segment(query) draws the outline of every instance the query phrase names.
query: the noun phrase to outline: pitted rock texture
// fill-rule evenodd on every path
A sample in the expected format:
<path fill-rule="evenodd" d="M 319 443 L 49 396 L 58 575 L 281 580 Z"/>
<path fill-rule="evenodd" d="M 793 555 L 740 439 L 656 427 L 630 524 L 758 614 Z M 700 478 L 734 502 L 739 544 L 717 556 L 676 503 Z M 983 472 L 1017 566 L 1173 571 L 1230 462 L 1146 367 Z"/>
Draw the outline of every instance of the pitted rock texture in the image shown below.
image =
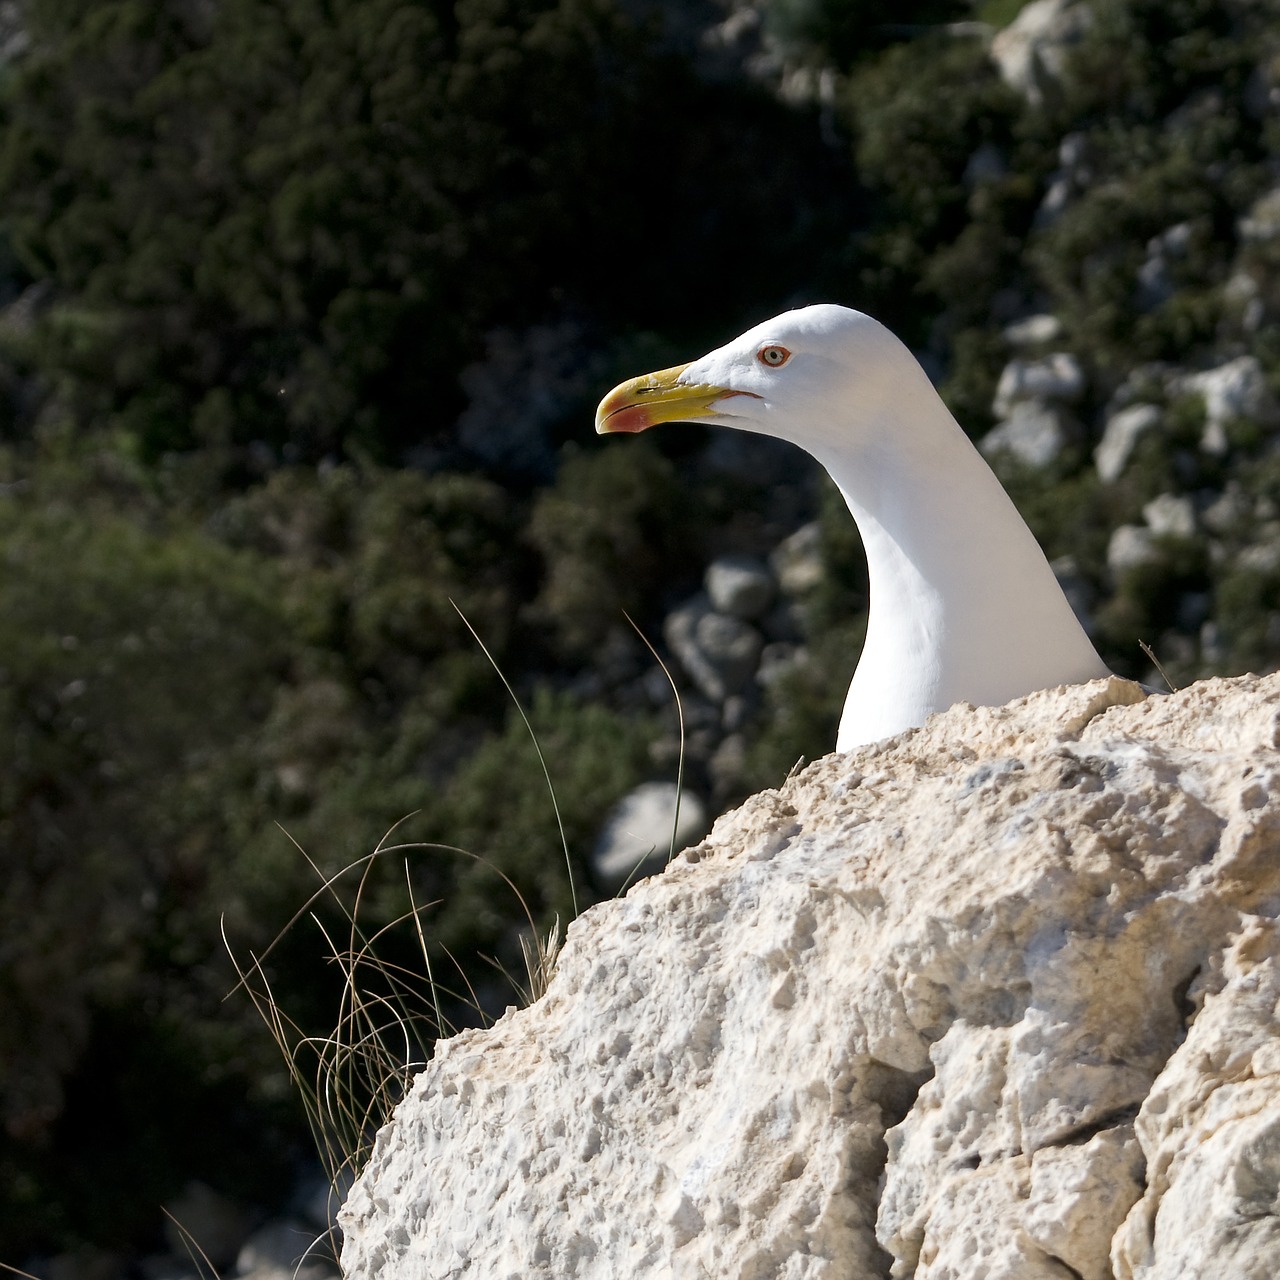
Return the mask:
<path fill-rule="evenodd" d="M 1280 677 L 1240 677 L 1153 698 L 1119 678 L 1035 695 L 1000 709 L 955 708 L 888 742 L 820 761 L 721 819 L 707 839 L 623 898 L 594 907 L 572 925 L 552 988 L 538 1004 L 442 1044 L 387 1128 L 343 1209 L 344 1268 L 352 1280 L 557 1277 L 770 1280 L 913 1277 L 917 1280 L 1269 1280 L 1280 1272 Z"/>

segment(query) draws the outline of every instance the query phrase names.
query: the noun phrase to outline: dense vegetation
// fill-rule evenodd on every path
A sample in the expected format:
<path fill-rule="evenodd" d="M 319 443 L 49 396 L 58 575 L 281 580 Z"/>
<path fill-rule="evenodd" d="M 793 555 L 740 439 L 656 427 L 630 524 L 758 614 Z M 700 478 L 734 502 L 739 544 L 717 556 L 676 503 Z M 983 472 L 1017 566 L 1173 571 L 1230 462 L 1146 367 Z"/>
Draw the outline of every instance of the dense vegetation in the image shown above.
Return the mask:
<path fill-rule="evenodd" d="M 558 823 L 523 725 L 468 622 L 524 701 L 552 771 L 581 905 L 591 894 L 583 860 L 607 807 L 638 782 L 673 775 L 674 708 L 624 610 L 652 637 L 719 552 L 767 553 L 804 521 L 818 519 L 827 573 L 790 616 L 807 659 L 757 695 L 728 755 L 717 711 L 689 692 L 690 777 L 719 804 L 780 779 L 798 755 L 826 751 L 863 622 L 863 573 L 848 519 L 804 460 L 726 460 L 700 428 L 599 443 L 589 432 L 594 400 L 618 378 L 688 357 L 787 305 L 830 298 L 879 314 L 920 350 L 967 429 L 986 432 L 1013 322 L 1035 313 L 1057 317 L 1048 350 L 1072 352 L 1086 374 L 1073 440 L 1044 467 L 1005 457 L 1001 472 L 1043 541 L 1090 602 L 1097 643 L 1117 671 L 1147 676 L 1137 640 L 1150 640 L 1177 681 L 1280 661 L 1280 477 L 1269 409 L 1227 414 L 1223 442 L 1206 448 L 1206 402 L 1183 375 L 1248 355 L 1280 390 L 1280 206 L 1265 214 L 1280 163 L 1280 22 L 1251 0 L 1093 0 L 1089 28 L 1037 93 L 1007 85 L 973 21 L 1007 23 L 1017 3 L 766 0 L 736 41 L 699 38 L 720 15 L 596 0 L 172 0 L 29 0 L 0 83 L 0 859 L 0 1259 L 89 1242 L 141 1248 L 159 1228 L 158 1204 L 193 1176 L 243 1197 L 269 1196 L 307 1141 L 281 1062 L 245 999 L 222 1000 L 235 978 L 219 937 L 260 953 L 316 886 L 299 846 L 328 874 L 367 854 L 401 818 L 397 839 L 456 845 L 489 861 L 425 849 L 411 857 L 414 896 L 453 955 L 517 957 L 521 912 L 492 869 L 511 877 L 542 925 L 573 910 Z M 297 929 L 271 957 L 274 989 L 311 1031 L 323 1031 L 338 998 L 317 937 Z M 1162 414 L 1113 483 L 1099 478 L 1091 452 L 1115 411 L 1139 401 Z M 1155 530 L 1141 557 L 1120 567 L 1109 541 L 1163 495 L 1191 499 L 1195 530 Z M 400 862 L 368 888 L 373 925 L 405 909 Z M 471 972 L 484 1001 L 506 1003 L 479 961 Z"/>

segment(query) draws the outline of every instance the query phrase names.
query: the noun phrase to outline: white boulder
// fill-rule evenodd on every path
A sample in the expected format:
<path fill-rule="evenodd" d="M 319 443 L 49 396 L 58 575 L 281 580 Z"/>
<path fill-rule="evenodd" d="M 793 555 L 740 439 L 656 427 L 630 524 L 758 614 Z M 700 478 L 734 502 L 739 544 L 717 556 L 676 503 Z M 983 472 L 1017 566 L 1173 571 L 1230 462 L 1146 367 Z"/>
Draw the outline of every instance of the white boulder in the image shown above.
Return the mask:
<path fill-rule="evenodd" d="M 1160 426 L 1162 419 L 1161 411 L 1154 405 L 1140 402 L 1119 411 L 1107 420 L 1101 440 L 1095 450 L 1094 457 L 1099 476 L 1104 483 L 1114 483 L 1123 472 L 1139 441 L 1144 435 Z"/>
<path fill-rule="evenodd" d="M 1244 418 L 1265 426 L 1280 423 L 1280 410 L 1269 390 L 1264 372 L 1257 357 L 1245 355 L 1206 371 L 1183 376 L 1175 381 L 1174 391 L 1202 395 L 1205 404 L 1206 424 L 1200 449 L 1214 456 L 1223 456 L 1230 450 L 1225 428 L 1232 419 Z"/>
<path fill-rule="evenodd" d="M 1085 388 L 1084 373 L 1076 357 L 1068 352 L 1058 352 L 1036 360 L 1013 359 L 1004 367 L 998 382 L 992 409 L 997 418 L 1005 419 L 1017 404 L 1027 401 L 1074 403 L 1081 397 Z"/>
<path fill-rule="evenodd" d="M 989 457 L 1003 452 L 1009 453 L 1028 466 L 1038 469 L 1051 465 L 1078 433 L 1074 418 L 1057 406 L 1034 400 L 1019 402 L 1013 406 L 1008 418 L 985 435 L 979 443 L 980 452 Z"/>
<path fill-rule="evenodd" d="M 1274 1276 L 1280 1239 L 1280 677 L 1205 681 L 1170 697 L 1151 697 L 1119 678 L 1037 694 L 999 709 L 953 708 L 915 731 L 814 765 L 719 820 L 709 837 L 655 877 L 574 921 L 548 995 L 488 1028 L 444 1041 L 379 1139 L 340 1216 L 348 1280 L 442 1280 L 446 1277 L 809 1280 L 886 1276 L 924 1280 L 1208 1280 Z"/>
<path fill-rule="evenodd" d="M 1143 506 L 1143 515 L 1149 529 L 1158 537 L 1192 538 L 1196 531 L 1196 519 L 1194 503 L 1190 496 L 1165 493 L 1159 495 Z"/>
<path fill-rule="evenodd" d="M 1155 536 L 1150 527 L 1126 524 L 1116 527 L 1109 538 L 1106 561 L 1108 569 L 1115 575 L 1120 575 L 1153 562 L 1159 558 L 1159 552 L 1155 544 Z"/>
<path fill-rule="evenodd" d="M 607 817 L 591 858 L 592 876 L 601 887 L 610 893 L 660 870 L 667 864 L 673 839 L 678 850 L 704 836 L 710 823 L 706 806 L 696 794 L 671 782 L 641 783 L 616 804 Z"/>
<path fill-rule="evenodd" d="M 725 555 L 712 561 L 704 576 L 705 589 L 714 609 L 726 615 L 747 620 L 757 619 L 767 612 L 776 594 L 776 585 L 773 575 L 765 564 L 753 557 L 738 555 Z"/>
<path fill-rule="evenodd" d="M 1039 103 L 1062 75 L 1068 50 L 1081 40 L 1092 24 L 1092 14 L 1088 5 L 1071 0 L 1033 0 L 1022 8 L 1012 23 L 994 36 L 990 52 L 1004 81 L 1034 103 Z"/>

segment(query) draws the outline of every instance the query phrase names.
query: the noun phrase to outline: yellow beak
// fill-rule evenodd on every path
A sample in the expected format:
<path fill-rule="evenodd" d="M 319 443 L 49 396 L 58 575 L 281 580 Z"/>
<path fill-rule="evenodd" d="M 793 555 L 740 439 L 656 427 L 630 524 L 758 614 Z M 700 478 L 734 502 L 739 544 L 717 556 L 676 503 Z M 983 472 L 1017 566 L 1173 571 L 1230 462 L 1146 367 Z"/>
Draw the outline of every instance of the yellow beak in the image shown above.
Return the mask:
<path fill-rule="evenodd" d="M 751 394 L 705 384 L 687 384 L 676 381 L 689 365 L 684 364 L 628 380 L 611 390 L 600 403 L 596 415 L 596 430 L 599 434 L 642 431 L 658 423 L 699 419 L 714 415 L 713 403 L 729 396 Z"/>

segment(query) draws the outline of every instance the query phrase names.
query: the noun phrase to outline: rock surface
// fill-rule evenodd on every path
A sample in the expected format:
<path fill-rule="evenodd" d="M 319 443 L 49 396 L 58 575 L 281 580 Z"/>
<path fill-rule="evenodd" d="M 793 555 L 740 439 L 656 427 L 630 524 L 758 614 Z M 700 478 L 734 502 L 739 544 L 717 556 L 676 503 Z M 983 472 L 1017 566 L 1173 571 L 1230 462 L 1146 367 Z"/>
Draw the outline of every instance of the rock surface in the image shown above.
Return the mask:
<path fill-rule="evenodd" d="M 740 618 L 716 611 L 706 595 L 699 595 L 673 610 L 664 621 L 664 638 L 681 666 L 704 696 L 717 703 L 722 703 L 733 694 L 740 692 L 752 679 L 763 645 L 763 639 L 756 629 Z"/>
<path fill-rule="evenodd" d="M 720 612 L 739 619 L 753 620 L 766 613 L 775 598 L 776 588 L 773 576 L 766 565 L 751 557 L 737 555 L 719 557 L 708 566 L 704 578 L 705 589 L 713 607 Z"/>
<path fill-rule="evenodd" d="M 1061 76 L 1068 50 L 1080 40 L 1091 24 L 1092 18 L 1089 6 L 1070 0 L 1034 0 L 1021 9 L 1014 21 L 995 35 L 990 52 L 1004 81 L 1034 103 L 1040 103 L 1054 87 Z"/>
<path fill-rule="evenodd" d="M 1026 401 L 1075 403 L 1086 389 L 1084 374 L 1076 357 L 1068 352 L 1057 352 L 1038 360 L 1013 359 L 1006 364 L 999 379 L 993 403 L 993 412 L 999 419 L 1008 416 L 1018 404 Z"/>
<path fill-rule="evenodd" d="M 658 781 L 641 784 L 620 800 L 608 815 L 590 862 L 593 878 L 606 892 L 615 893 L 626 885 L 655 873 L 665 866 L 670 855 L 674 829 L 675 848 L 680 849 L 705 834 L 710 823 L 705 805 L 695 793 L 677 787 L 675 783 Z"/>
<path fill-rule="evenodd" d="M 442 1044 L 387 1128 L 341 1214 L 348 1277 L 690 1277 L 960 1280 L 1241 1280 L 1274 1276 L 1280 1241 L 1280 677 L 1240 677 L 1153 698 L 1119 678 L 1035 695 L 1002 709 L 956 708 L 895 739 L 818 763 L 721 819 L 706 840 L 624 898 L 596 906 L 572 925 L 551 991 L 536 1005 Z"/>
<path fill-rule="evenodd" d="M 1056 405 L 1032 400 L 1015 403 L 1008 418 L 985 435 L 979 443 L 980 452 L 989 457 L 1006 451 L 1028 466 L 1038 469 L 1049 466 L 1058 459 L 1064 449 L 1078 433 L 1074 420 Z"/>
<path fill-rule="evenodd" d="M 1113 483 L 1121 476 L 1141 437 L 1161 426 L 1162 413 L 1155 405 L 1140 403 L 1125 408 L 1108 419 L 1101 439 L 1095 451 L 1095 461 L 1100 478 L 1107 484 Z"/>

